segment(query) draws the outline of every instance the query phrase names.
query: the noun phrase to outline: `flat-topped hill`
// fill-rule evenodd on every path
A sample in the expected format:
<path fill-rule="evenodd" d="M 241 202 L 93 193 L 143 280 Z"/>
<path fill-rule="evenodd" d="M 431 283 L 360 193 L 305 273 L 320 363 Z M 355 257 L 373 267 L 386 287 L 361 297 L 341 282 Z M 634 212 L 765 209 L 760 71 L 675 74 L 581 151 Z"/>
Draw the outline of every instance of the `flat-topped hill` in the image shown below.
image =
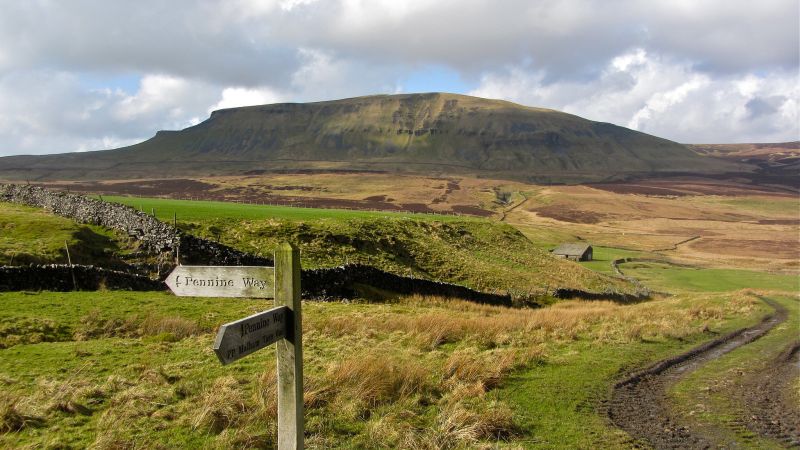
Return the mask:
<path fill-rule="evenodd" d="M 103 179 L 185 175 L 201 176 L 310 168 L 338 170 L 383 170 L 475 173 L 531 181 L 599 179 L 633 173 L 672 172 L 676 171 L 711 172 L 731 169 L 733 164 L 696 154 L 681 144 L 611 124 L 592 121 L 558 111 L 524 106 L 505 101 L 442 93 L 381 95 L 312 103 L 289 103 L 226 109 L 213 112 L 208 120 L 180 131 L 160 131 L 153 138 L 138 144 L 114 150 L 41 156 L 20 156 L 0 158 L 0 179 Z"/>

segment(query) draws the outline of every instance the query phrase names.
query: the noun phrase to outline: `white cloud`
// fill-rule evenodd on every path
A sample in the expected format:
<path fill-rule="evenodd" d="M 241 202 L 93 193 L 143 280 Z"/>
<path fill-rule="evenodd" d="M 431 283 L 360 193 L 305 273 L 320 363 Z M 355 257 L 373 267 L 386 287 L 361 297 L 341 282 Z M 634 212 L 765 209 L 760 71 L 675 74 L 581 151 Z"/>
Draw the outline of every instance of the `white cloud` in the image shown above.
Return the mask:
<path fill-rule="evenodd" d="M 597 79 L 586 82 L 568 81 L 547 83 L 545 71 L 514 66 L 484 75 L 478 88 L 472 91 L 472 95 L 501 98 L 524 104 L 561 110 L 595 120 L 610 122 L 681 142 L 693 143 L 710 142 L 768 142 L 800 139 L 798 108 L 800 90 L 796 73 L 789 71 L 774 71 L 770 73 L 712 77 L 698 70 L 690 63 L 651 55 L 640 48 L 612 58 Z"/>
<path fill-rule="evenodd" d="M 229 108 L 276 103 L 282 100 L 281 96 L 269 89 L 264 88 L 260 89 L 252 89 L 237 87 L 223 88 L 222 95 L 222 99 L 217 103 L 207 110 L 209 113 L 215 110 Z"/>
<path fill-rule="evenodd" d="M 158 129 L 177 129 L 204 120 L 209 110 L 277 101 L 312 101 L 398 91 L 398 83 L 424 67 L 441 66 L 475 89 L 474 94 L 512 99 L 529 105 L 552 107 L 683 141 L 797 140 L 798 83 L 800 4 L 792 0 L 651 0 L 508 0 L 501 3 L 489 0 L 188 0 L 179 6 L 158 0 L 140 0 L 135 8 L 98 0 L 4 2 L 0 23 L 0 154 L 99 148 L 149 137 Z M 87 88 L 81 77 L 125 73 L 142 80 L 138 89 L 123 91 L 113 86 Z"/>
<path fill-rule="evenodd" d="M 40 71 L 26 71 L 0 76 L 0 136 L 0 154 L 36 154 L 113 148 L 138 142 L 151 136 L 161 129 L 179 129 L 191 125 L 198 112 L 204 114 L 208 105 L 218 100 L 221 89 L 199 82 L 162 75 L 145 75 L 136 93 L 129 95 L 120 90 L 102 89 L 87 89 L 75 75 L 62 72 Z"/>
<path fill-rule="evenodd" d="M 638 130 L 642 128 L 642 123 L 651 120 L 655 116 L 661 116 L 665 113 L 672 107 L 685 101 L 689 94 L 702 88 L 709 85 L 710 81 L 707 76 L 699 75 L 692 75 L 690 79 L 666 91 L 653 93 L 644 106 L 636 112 L 627 124 L 627 127 Z"/>
<path fill-rule="evenodd" d="M 282 10 L 286 11 L 290 11 L 296 8 L 310 5 L 317 2 L 319 0 L 282 0 L 279 5 Z"/>

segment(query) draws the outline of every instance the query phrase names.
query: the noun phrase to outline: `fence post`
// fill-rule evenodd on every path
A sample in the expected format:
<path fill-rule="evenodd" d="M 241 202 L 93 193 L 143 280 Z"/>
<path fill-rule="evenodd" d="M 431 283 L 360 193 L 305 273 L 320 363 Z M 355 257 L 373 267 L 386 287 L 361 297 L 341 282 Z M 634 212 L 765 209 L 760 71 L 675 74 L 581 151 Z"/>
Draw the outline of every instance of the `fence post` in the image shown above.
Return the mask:
<path fill-rule="evenodd" d="M 77 291 L 78 289 L 76 278 L 74 272 L 74 268 L 72 263 L 70 254 L 67 241 L 65 240 L 64 242 L 65 246 L 68 263 L 70 268 L 71 276 L 73 283 L 74 290 Z"/>
<path fill-rule="evenodd" d="M 288 306 L 289 311 L 286 338 L 277 342 L 278 405 L 278 450 L 299 450 L 304 448 L 303 368 L 302 357 L 302 321 L 300 287 L 300 251 L 288 242 L 279 245 L 275 252 L 275 306 Z"/>

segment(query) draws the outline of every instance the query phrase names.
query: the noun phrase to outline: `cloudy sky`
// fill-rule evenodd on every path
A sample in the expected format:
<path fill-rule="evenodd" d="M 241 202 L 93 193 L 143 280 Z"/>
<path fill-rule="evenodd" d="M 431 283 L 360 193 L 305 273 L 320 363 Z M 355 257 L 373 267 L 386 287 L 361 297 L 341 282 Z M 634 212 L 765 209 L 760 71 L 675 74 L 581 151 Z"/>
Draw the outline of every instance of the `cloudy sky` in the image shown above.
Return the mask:
<path fill-rule="evenodd" d="M 800 139 L 799 108 L 800 1 L 792 0 L 229 0 L 168 1 L 52 0 L 0 0 L 0 155 L 52 153 L 113 148 L 147 139 L 161 129 L 180 129 L 206 119 L 213 109 L 266 103 L 315 101 L 381 93 L 446 91 L 515 101 L 521 104 L 553 108 L 688 143 L 770 142 Z"/>

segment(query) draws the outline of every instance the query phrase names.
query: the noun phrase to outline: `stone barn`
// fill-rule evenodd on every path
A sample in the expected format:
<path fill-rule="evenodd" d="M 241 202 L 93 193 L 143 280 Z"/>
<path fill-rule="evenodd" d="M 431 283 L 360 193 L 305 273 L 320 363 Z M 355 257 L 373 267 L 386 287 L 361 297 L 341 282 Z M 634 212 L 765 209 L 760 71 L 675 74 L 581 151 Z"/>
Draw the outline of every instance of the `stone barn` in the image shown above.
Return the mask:
<path fill-rule="evenodd" d="M 593 258 L 593 250 L 591 245 L 578 243 L 574 243 L 572 244 L 562 244 L 560 245 L 552 251 L 553 255 L 559 258 L 563 258 L 575 261 L 591 261 Z"/>

